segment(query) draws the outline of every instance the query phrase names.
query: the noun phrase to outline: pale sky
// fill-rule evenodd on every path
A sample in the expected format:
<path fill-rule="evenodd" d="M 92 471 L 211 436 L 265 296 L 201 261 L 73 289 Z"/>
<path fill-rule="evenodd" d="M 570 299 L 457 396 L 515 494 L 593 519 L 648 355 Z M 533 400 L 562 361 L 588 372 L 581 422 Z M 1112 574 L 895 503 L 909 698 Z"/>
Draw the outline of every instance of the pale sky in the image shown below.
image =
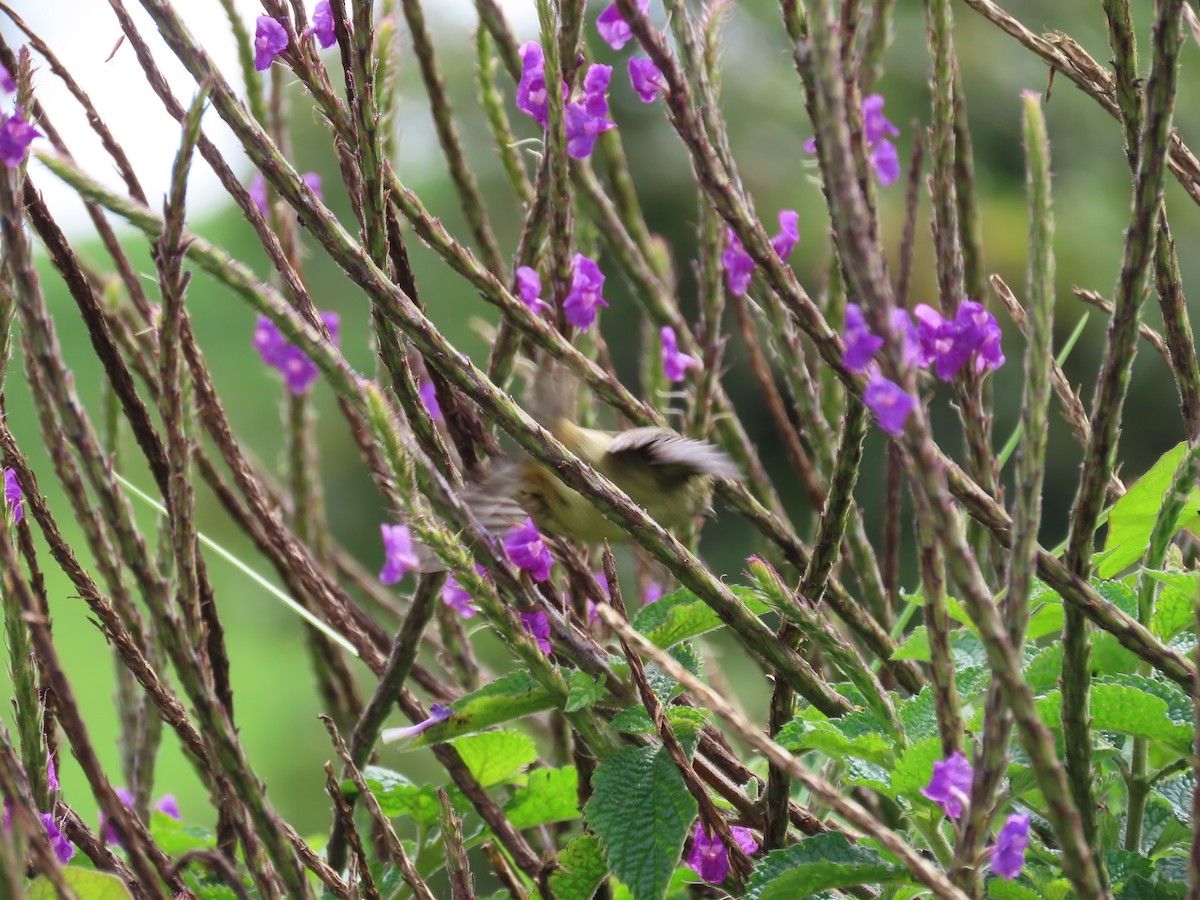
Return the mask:
<path fill-rule="evenodd" d="M 47 43 L 86 92 L 130 159 L 152 204 L 162 202 L 179 136 L 179 126 L 168 116 L 146 83 L 129 43 L 123 44 L 111 61 L 105 62 L 121 34 L 116 18 L 103 0 L 15 0 L 14 10 Z M 96 178 L 115 187 L 122 187 L 119 178 L 76 104 L 59 81 L 35 55 L 35 91 L 78 161 Z M 223 10 L 216 0 L 181 0 L 175 4 L 192 31 L 232 81 L 241 84 L 234 47 Z M 195 92 L 195 83 L 175 59 L 136 0 L 125 4 L 138 23 L 177 98 L 186 106 Z M 66 228 L 91 228 L 81 203 L 50 173 L 34 161 L 30 174 Z M 476 21 L 472 0 L 434 0 L 425 4 L 431 27 L 449 39 L 459 30 L 465 42 Z M 200 217 L 211 206 L 229 201 L 210 169 L 198 156 L 189 186 L 189 214 Z M 232 135 L 211 110 L 204 118 L 205 132 L 248 180 L 250 168 Z M 535 0 L 501 0 L 518 37 L 532 36 L 536 26 Z M 257 0 L 235 0 L 253 34 L 253 19 L 263 11 Z M 11 47 L 23 44 L 23 36 L 6 20 L 0 26 Z M 407 148 L 424 139 L 432 141 L 432 129 L 422 128 L 404 137 Z M 310 15 L 316 0 L 306 0 Z"/>

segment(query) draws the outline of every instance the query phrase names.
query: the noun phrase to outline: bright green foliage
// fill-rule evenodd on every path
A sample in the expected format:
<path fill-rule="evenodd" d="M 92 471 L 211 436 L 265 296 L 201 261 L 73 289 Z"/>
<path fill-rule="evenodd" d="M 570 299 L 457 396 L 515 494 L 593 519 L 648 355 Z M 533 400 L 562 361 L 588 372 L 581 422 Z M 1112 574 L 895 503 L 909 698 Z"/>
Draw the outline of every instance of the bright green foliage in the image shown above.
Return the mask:
<path fill-rule="evenodd" d="M 693 593 L 684 588 L 671 593 L 642 609 L 633 622 L 636 629 L 661 648 L 665 648 L 721 627 L 722 623 L 716 613 Z M 768 612 L 771 608 L 754 592 L 745 588 L 733 588 L 734 592 L 750 611 L 757 615 Z"/>
<path fill-rule="evenodd" d="M 581 816 L 578 801 L 578 776 L 575 767 L 569 766 L 558 769 L 537 769 L 530 772 L 527 783 L 516 791 L 504 808 L 507 816 L 515 827 L 522 829 L 539 825 L 573 820 Z"/>
<path fill-rule="evenodd" d="M 603 677 L 598 681 L 592 678 L 580 669 L 572 670 L 569 680 L 569 692 L 564 709 L 567 713 L 574 712 L 587 708 L 604 696 L 605 690 L 605 681 Z"/>
<path fill-rule="evenodd" d="M 555 703 L 550 694 L 528 672 L 516 671 L 499 678 L 488 685 L 457 700 L 452 706 L 454 717 L 429 729 L 404 746 L 406 750 L 443 742 L 480 731 L 488 727 L 554 708 Z"/>
<path fill-rule="evenodd" d="M 490 787 L 511 781 L 538 757 L 534 741 L 526 735 L 515 731 L 494 731 L 467 737 L 456 741 L 454 746 L 471 773 L 483 787 Z"/>
<path fill-rule="evenodd" d="M 816 891 L 866 884 L 882 884 L 908 880 L 908 871 L 903 867 L 886 861 L 874 850 L 853 844 L 841 833 L 827 833 L 809 837 L 798 843 L 770 853 L 756 868 L 745 893 L 746 900 L 789 900 L 812 895 Z"/>
<path fill-rule="evenodd" d="M 81 900 L 133 900 L 123 881 L 115 876 L 89 869 L 72 866 L 64 869 L 62 873 L 65 881 Z M 59 896 L 57 889 L 45 876 L 34 879 L 28 886 L 25 893 L 26 900 L 56 900 Z"/>
<path fill-rule="evenodd" d="M 551 876 L 550 883 L 557 900 L 590 900 L 607 873 L 608 869 L 598 838 L 592 834 L 585 833 L 572 840 L 558 856 L 559 869 Z"/>
<path fill-rule="evenodd" d="M 439 807 L 435 785 L 418 786 L 400 773 L 377 766 L 367 766 L 363 771 L 364 778 L 379 804 L 384 814 L 390 818 L 407 815 L 423 827 L 429 827 L 437 822 Z M 350 795 L 354 790 L 353 783 L 343 782 L 343 791 Z"/>
<path fill-rule="evenodd" d="M 1091 693 L 1091 710 L 1094 729 L 1148 739 L 1162 744 L 1180 753 L 1187 753 L 1193 739 L 1193 727 L 1172 722 L 1168 713 L 1168 705 L 1163 699 L 1131 686 L 1101 683 L 1093 685 Z M 1051 727 L 1058 727 L 1061 713 L 1061 694 L 1056 690 L 1037 700 L 1037 709 L 1044 722 Z"/>
<path fill-rule="evenodd" d="M 599 765 L 593 777 L 593 794 L 586 807 L 587 822 L 600 838 L 610 868 L 639 900 L 663 896 L 680 856 L 685 840 L 696 815 L 696 801 L 688 791 L 677 768 L 662 747 L 623 748 Z"/>

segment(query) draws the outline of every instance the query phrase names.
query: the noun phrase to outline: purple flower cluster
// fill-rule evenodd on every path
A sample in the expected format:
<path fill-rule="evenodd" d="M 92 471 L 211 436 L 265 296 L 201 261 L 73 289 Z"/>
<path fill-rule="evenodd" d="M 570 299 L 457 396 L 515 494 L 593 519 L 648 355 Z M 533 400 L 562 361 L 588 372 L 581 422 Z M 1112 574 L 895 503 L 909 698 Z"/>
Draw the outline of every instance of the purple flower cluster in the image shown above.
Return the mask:
<path fill-rule="evenodd" d="M 900 176 L 900 169 L 898 152 L 894 144 L 887 138 L 899 135 L 899 130 L 883 114 L 884 98 L 878 94 L 870 94 L 863 98 L 861 107 L 864 123 L 864 135 L 867 145 L 870 165 L 881 185 L 887 186 L 895 182 Z M 816 153 L 815 136 L 806 142 L 805 149 L 808 153 Z"/>
<path fill-rule="evenodd" d="M 304 394 L 318 378 L 319 371 L 315 363 L 298 347 L 290 343 L 269 319 L 259 315 L 252 344 L 259 352 L 264 364 L 276 369 L 282 374 L 289 390 L 296 395 Z M 335 312 L 323 312 L 320 317 L 328 328 L 335 347 L 339 342 L 339 329 L 340 317 Z"/>
<path fill-rule="evenodd" d="M 736 296 L 743 296 L 749 288 L 755 267 L 754 261 L 746 251 L 732 228 L 726 228 L 726 247 L 721 256 L 721 262 L 726 274 L 727 282 L 730 292 Z M 795 210 L 781 210 L 778 216 L 780 230 L 771 240 L 772 246 L 781 260 L 787 260 L 799 240 L 798 226 L 799 216 Z"/>
<path fill-rule="evenodd" d="M 303 32 L 301 37 L 305 38 L 311 35 L 315 35 L 321 48 L 326 49 L 332 46 L 336 41 L 332 12 L 329 0 L 321 0 L 315 6 L 312 18 L 312 25 Z"/>
<path fill-rule="evenodd" d="M 379 575 L 380 582 L 384 585 L 396 584 L 411 570 L 418 568 L 419 562 L 410 531 L 406 525 L 382 523 L 380 527 L 385 551 L 385 563 Z"/>
<path fill-rule="evenodd" d="M 520 620 L 523 628 L 535 641 L 539 649 L 546 656 L 551 655 L 552 649 L 550 642 L 550 628 L 547 614 L 543 610 L 527 613 L 520 613 Z"/>
<path fill-rule="evenodd" d="M 944 761 L 934 763 L 932 776 L 928 785 L 920 791 L 922 795 L 936 803 L 948 817 L 957 818 L 962 816 L 967 807 L 974 773 L 971 764 L 961 752 L 956 751 Z M 1009 815 L 997 836 L 996 843 L 991 849 L 990 869 L 1002 878 L 1011 880 L 1019 875 L 1025 861 L 1025 856 L 1029 841 L 1030 817 L 1022 812 Z"/>
<path fill-rule="evenodd" d="M 701 367 L 701 363 L 693 356 L 683 353 L 679 350 L 674 329 L 669 326 L 664 326 L 660 329 L 661 353 L 664 373 L 669 382 L 678 383 L 685 380 L 688 370 Z"/>
<path fill-rule="evenodd" d="M 538 273 L 532 267 L 522 266 L 516 270 L 516 279 L 520 300 L 536 315 L 541 315 L 552 309 L 541 297 L 542 284 Z"/>
<path fill-rule="evenodd" d="M 949 320 L 927 305 L 918 305 L 914 311 L 916 324 L 905 309 L 893 309 L 891 325 L 902 341 L 904 363 L 924 368 L 931 365 L 942 381 L 951 381 L 973 356 L 976 372 L 998 369 L 1005 360 L 1001 347 L 1001 332 L 995 317 L 976 301 L 962 301 L 953 320 Z M 872 361 L 884 340 L 871 331 L 859 306 L 851 303 L 846 305 L 843 335 L 844 350 L 843 362 L 850 371 L 871 373 L 863 400 L 874 413 L 881 427 L 890 434 L 899 436 L 916 401 L 898 385 L 882 376 Z"/>
<path fill-rule="evenodd" d="M 542 582 L 548 580 L 553 559 L 536 526 L 531 518 L 527 518 L 522 524 L 515 526 L 506 533 L 503 542 L 504 549 L 514 565 L 528 572 L 535 582 Z"/>
<path fill-rule="evenodd" d="M 608 104 L 607 93 L 612 71 L 611 67 L 593 63 L 585 73 L 581 97 L 565 104 L 564 113 L 568 155 L 577 159 L 589 158 L 599 134 L 616 126 L 608 117 Z M 516 105 L 546 130 L 549 126 L 549 109 L 543 50 L 539 43 L 530 41 L 521 47 L 522 73 L 517 90 Z M 567 86 L 563 84 L 564 100 L 568 95 Z"/>
<path fill-rule="evenodd" d="M 474 605 L 470 594 L 457 580 L 454 575 L 448 576 L 441 593 L 442 602 L 456 612 L 460 616 L 465 619 L 474 617 L 479 611 Z M 481 576 L 486 576 L 486 571 L 484 567 L 477 564 L 474 569 Z"/>
<path fill-rule="evenodd" d="M 266 71 L 271 65 L 275 58 L 287 48 L 289 41 L 286 29 L 280 21 L 272 17 L 266 15 L 257 17 L 254 46 L 255 50 L 255 58 L 254 63 L 257 71 Z"/>
<path fill-rule="evenodd" d="M 605 277 L 596 262 L 588 257 L 577 253 L 572 260 L 572 285 L 563 303 L 563 310 L 569 324 L 586 331 L 595 321 L 598 307 L 607 307 L 608 303 L 603 299 L 602 292 Z"/>
<path fill-rule="evenodd" d="M 715 832 L 710 836 L 705 834 L 702 823 L 698 822 L 686 864 L 695 871 L 703 880 L 712 884 L 721 884 L 727 876 L 730 868 L 728 849 Z M 734 826 L 730 828 L 731 835 L 746 855 L 751 855 L 759 850 L 759 845 L 748 828 Z"/>
<path fill-rule="evenodd" d="M 0 162 L 9 167 L 19 166 L 24 160 L 29 146 L 33 140 L 44 135 L 25 119 L 22 107 L 17 107 L 13 115 L 9 116 L 0 115 Z"/>
<path fill-rule="evenodd" d="M 23 493 L 15 471 L 10 466 L 3 469 L 4 487 L 4 498 L 9 508 L 13 524 L 19 524 L 24 518 Z"/>

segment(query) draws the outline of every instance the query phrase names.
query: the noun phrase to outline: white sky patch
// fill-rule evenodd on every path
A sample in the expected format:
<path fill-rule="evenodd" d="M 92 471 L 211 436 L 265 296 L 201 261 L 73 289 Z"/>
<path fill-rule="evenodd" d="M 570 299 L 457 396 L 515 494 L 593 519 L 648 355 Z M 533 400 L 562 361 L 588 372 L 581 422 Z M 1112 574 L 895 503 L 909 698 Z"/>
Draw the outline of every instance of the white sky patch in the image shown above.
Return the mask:
<path fill-rule="evenodd" d="M 44 40 L 89 97 L 129 159 L 152 206 L 158 206 L 167 191 L 170 171 L 180 137 L 179 125 L 169 116 L 147 83 L 129 42 L 123 43 L 111 60 L 105 62 L 121 35 L 119 24 L 107 4 L 66 0 L 17 4 L 17 10 L 31 30 Z M 79 106 L 47 65 L 35 55 L 35 93 L 79 165 L 102 183 L 124 192 L 123 182 Z M 217 0 L 187 0 L 174 6 L 225 76 L 238 85 L 242 84 L 234 43 L 225 14 Z M 179 102 L 187 107 L 195 93 L 195 82 L 163 42 L 139 2 L 125 3 Z M 35 161 L 30 165 L 31 176 L 67 233 L 91 228 L 82 203 L 55 176 Z M 451 37 L 457 29 L 465 41 L 477 20 L 471 0 L 434 0 L 426 5 L 431 27 Z M 197 155 L 189 183 L 189 213 L 197 217 L 229 201 L 213 172 Z M 204 131 L 244 180 L 249 178 L 250 167 L 232 133 L 211 110 L 204 118 Z M 518 37 L 532 35 L 537 23 L 533 0 L 500 0 Z M 256 0 L 234 0 L 251 35 L 262 8 Z M 5 19 L 0 25 L 7 43 L 14 48 L 25 44 L 25 36 Z M 404 142 L 411 152 L 425 142 L 419 134 L 405 133 Z M 429 128 L 430 153 L 437 148 Z M 310 15 L 316 0 L 306 0 Z M 46 141 L 36 141 L 33 148 L 46 147 Z"/>

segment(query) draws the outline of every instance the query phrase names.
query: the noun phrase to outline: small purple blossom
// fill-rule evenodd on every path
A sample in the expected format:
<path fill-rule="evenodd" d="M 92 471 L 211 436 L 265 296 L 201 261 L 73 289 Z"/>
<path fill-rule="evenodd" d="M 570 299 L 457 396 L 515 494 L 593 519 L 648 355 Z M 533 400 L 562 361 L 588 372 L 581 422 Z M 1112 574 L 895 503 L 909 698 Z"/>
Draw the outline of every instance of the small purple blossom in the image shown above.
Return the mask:
<path fill-rule="evenodd" d="M 899 136 L 900 132 L 883 114 L 883 108 L 885 101 L 882 95 L 874 93 L 863 97 L 861 104 L 864 124 L 864 134 L 868 144 L 873 145 L 888 136 Z"/>
<path fill-rule="evenodd" d="M 441 421 L 444 417 L 437 398 L 436 389 L 432 380 L 428 378 L 424 378 L 419 381 L 418 390 L 419 395 L 432 421 Z"/>
<path fill-rule="evenodd" d="M 442 602 L 456 612 L 460 616 L 465 619 L 473 617 L 478 613 L 478 609 L 473 604 L 471 595 L 457 580 L 454 575 L 448 576 L 441 593 Z M 484 576 L 486 572 L 483 566 L 476 564 L 475 569 L 480 576 Z"/>
<path fill-rule="evenodd" d="M 882 187 L 896 182 L 900 175 L 898 151 L 888 136 L 899 136 L 899 131 L 883 114 L 884 98 L 878 94 L 870 94 L 863 98 L 861 107 L 864 125 L 864 135 L 870 165 Z M 817 150 L 815 136 L 806 141 L 804 148 L 807 153 L 815 154 Z"/>
<path fill-rule="evenodd" d="M 173 794 L 168 794 L 162 796 L 155 805 L 154 809 L 158 812 L 162 813 L 177 821 L 181 821 L 182 817 L 178 802 Z"/>
<path fill-rule="evenodd" d="M 540 297 L 542 286 L 540 277 L 534 269 L 528 266 L 520 266 L 516 271 L 516 280 L 519 296 L 523 303 L 536 315 L 541 315 L 547 311 L 551 310 L 551 306 Z"/>
<path fill-rule="evenodd" d="M 843 361 L 847 368 L 854 372 L 861 372 L 865 370 L 878 350 L 883 344 L 883 339 L 871 332 L 859 305 L 854 303 L 847 303 L 845 307 L 843 341 L 845 346 Z"/>
<path fill-rule="evenodd" d="M 973 776 L 973 769 L 970 763 L 961 752 L 955 751 L 944 761 L 934 762 L 932 776 L 928 785 L 920 791 L 923 796 L 937 804 L 948 817 L 959 818 L 963 813 L 968 802 Z"/>
<path fill-rule="evenodd" d="M 503 542 L 504 548 L 514 565 L 529 572 L 532 579 L 536 582 L 542 582 L 548 579 L 553 560 L 546 545 L 531 518 L 527 518 L 524 523 L 515 526 L 507 532 Z"/>
<path fill-rule="evenodd" d="M 659 95 L 666 96 L 669 89 L 667 82 L 660 69 L 651 59 L 642 57 L 631 57 L 628 63 L 628 69 L 633 89 L 644 103 L 653 102 Z"/>
<path fill-rule="evenodd" d="M 893 330 L 900 339 L 903 359 L 906 365 L 923 365 L 917 329 L 908 311 L 902 308 L 897 308 L 892 311 L 891 322 Z"/>
<path fill-rule="evenodd" d="M 123 845 L 117 833 L 116 829 L 110 823 L 106 823 L 105 814 L 101 811 L 99 815 L 100 832 L 106 844 L 110 844 Z M 134 798 L 131 792 L 124 788 L 120 787 L 115 787 L 114 792 L 126 807 L 132 808 L 134 802 Z"/>
<path fill-rule="evenodd" d="M 664 595 L 665 591 L 662 585 L 654 581 L 646 582 L 642 597 L 642 602 L 643 606 L 647 606 L 658 601 Z"/>
<path fill-rule="evenodd" d="M 563 310 L 569 324 L 586 331 L 595 321 L 598 307 L 607 307 L 608 303 L 603 299 L 602 290 L 605 278 L 596 262 L 582 254 L 575 254 L 572 261 L 572 282 L 570 290 L 563 302 Z"/>
<path fill-rule="evenodd" d="M 52 756 L 47 755 L 46 773 L 48 790 L 52 793 L 59 792 L 61 788 L 57 773 L 55 761 Z"/>
<path fill-rule="evenodd" d="M 381 739 L 385 744 L 417 736 L 432 726 L 449 719 L 453 714 L 451 709 L 447 704 L 435 703 L 429 707 L 429 716 L 425 719 L 410 726 L 387 729 L 382 732 Z"/>
<path fill-rule="evenodd" d="M 755 264 L 753 260 L 745 250 L 740 240 L 731 227 L 726 229 L 727 245 L 721 256 L 721 262 L 726 274 L 728 287 L 733 296 L 741 296 L 745 294 L 751 282 Z"/>
<path fill-rule="evenodd" d="M 598 16 L 596 20 L 597 29 L 603 40 L 614 50 L 621 50 L 633 37 L 632 30 L 614 2 L 605 8 Z M 639 0 L 638 4 L 642 14 L 647 12 L 649 5 L 649 0 Z"/>
<path fill-rule="evenodd" d="M 302 38 L 315 35 L 322 50 L 331 47 L 336 41 L 333 18 L 329 0 L 319 0 L 314 9 L 312 20 L 312 25 L 303 32 Z"/>
<path fill-rule="evenodd" d="M 288 46 L 289 40 L 286 28 L 276 19 L 266 15 L 257 17 L 255 40 L 255 67 L 258 72 L 266 71 L 271 65 L 274 59 Z"/>
<path fill-rule="evenodd" d="M 584 108 L 591 117 L 606 118 L 609 110 L 607 94 L 613 70 L 611 66 L 600 64 L 591 64 L 584 77 L 583 84 L 584 97 L 583 102 Z"/>
<path fill-rule="evenodd" d="M 780 259 L 786 261 L 800 239 L 798 228 L 799 215 L 797 211 L 784 209 L 779 212 L 778 217 L 780 232 L 771 238 L 773 248 Z"/>
<path fill-rule="evenodd" d="M 269 215 L 269 210 L 268 193 L 265 178 L 261 172 L 257 172 L 247 190 L 252 201 L 263 216 Z"/>
<path fill-rule="evenodd" d="M 873 413 L 882 429 L 893 436 L 898 436 L 902 433 L 916 401 L 898 385 L 876 372 L 869 381 L 864 391 L 863 400 Z"/>
<path fill-rule="evenodd" d="M 322 184 L 322 178 L 317 172 L 308 172 L 301 175 L 301 179 L 305 184 L 316 196 L 319 201 L 323 201 Z"/>
<path fill-rule="evenodd" d="M 885 139 L 880 141 L 870 149 L 869 162 L 880 184 L 886 187 L 899 179 L 901 172 L 898 151 L 891 141 Z"/>
<path fill-rule="evenodd" d="M 543 50 L 537 42 L 529 41 L 520 48 L 522 63 L 522 75 L 517 89 L 516 104 L 519 109 L 531 117 L 544 129 L 548 127 L 548 101 Z"/>
<path fill-rule="evenodd" d="M 76 853 L 69 840 L 60 832 L 51 813 L 39 813 L 40 817 L 51 847 L 60 863 L 64 865 L 70 861 Z"/>
<path fill-rule="evenodd" d="M 701 362 L 694 357 L 679 350 L 674 329 L 669 326 L 664 326 L 660 329 L 661 353 L 664 373 L 669 382 L 678 383 L 685 380 L 688 370 L 701 367 Z"/>
<path fill-rule="evenodd" d="M 1030 818 L 1027 814 L 1015 813 L 1008 816 L 999 834 L 991 855 L 990 866 L 993 872 L 1006 880 L 1012 880 L 1019 875 L 1025 861 L 1025 855 L 1029 842 Z"/>
<path fill-rule="evenodd" d="M 616 127 L 615 123 L 605 117 L 597 117 L 588 112 L 583 102 L 577 101 L 566 104 L 564 111 L 568 155 L 575 159 L 585 159 L 590 157 L 597 139 L 601 133 Z"/>
<path fill-rule="evenodd" d="M 7 93 L 14 93 L 17 89 L 16 84 L 10 73 L 6 67 L 0 65 L 0 89 Z"/>
<path fill-rule="evenodd" d="M 1001 331 L 993 315 L 976 301 L 964 300 L 959 306 L 953 320 L 948 320 L 936 310 L 924 304 L 918 304 L 914 311 L 919 348 L 920 364 L 933 363 L 938 379 L 949 383 L 975 354 L 976 371 L 994 370 L 1004 363 L 1004 357 L 1001 347 Z"/>
<path fill-rule="evenodd" d="M 22 109 L 18 106 L 12 116 L 0 117 L 0 162 L 9 167 L 19 166 L 24 160 L 29 146 L 33 140 L 44 136 L 24 118 Z"/>
<path fill-rule="evenodd" d="M 406 525 L 382 523 L 380 527 L 385 550 L 385 563 L 379 575 L 380 582 L 385 586 L 395 584 L 404 578 L 407 572 L 419 566 L 419 559 L 415 550 L 410 530 Z"/>
<path fill-rule="evenodd" d="M 276 369 L 283 375 L 285 382 L 292 393 L 298 395 L 305 393 L 318 378 L 319 372 L 317 366 L 302 349 L 290 343 L 270 320 L 259 315 L 252 344 L 259 352 L 264 364 Z M 338 346 L 340 317 L 337 313 L 326 311 L 319 315 L 329 330 L 334 346 Z"/>
<path fill-rule="evenodd" d="M 687 859 L 687 865 L 691 868 L 705 881 L 712 884 L 721 884 L 727 876 L 730 868 L 727 848 L 714 831 L 711 837 L 705 834 L 702 823 L 698 822 L 691 849 Z M 743 827 L 734 826 L 730 828 L 731 835 L 746 855 L 751 855 L 759 850 L 759 845 L 754 839 L 750 830 Z"/>
<path fill-rule="evenodd" d="M 3 469 L 4 485 L 4 497 L 9 509 L 14 524 L 20 523 L 24 517 L 23 494 L 15 471 L 10 466 Z"/>
<path fill-rule="evenodd" d="M 550 640 L 550 628 L 547 614 L 543 610 L 527 613 L 520 613 L 520 619 L 523 629 L 532 637 L 543 654 L 549 656 L 552 651 Z"/>

